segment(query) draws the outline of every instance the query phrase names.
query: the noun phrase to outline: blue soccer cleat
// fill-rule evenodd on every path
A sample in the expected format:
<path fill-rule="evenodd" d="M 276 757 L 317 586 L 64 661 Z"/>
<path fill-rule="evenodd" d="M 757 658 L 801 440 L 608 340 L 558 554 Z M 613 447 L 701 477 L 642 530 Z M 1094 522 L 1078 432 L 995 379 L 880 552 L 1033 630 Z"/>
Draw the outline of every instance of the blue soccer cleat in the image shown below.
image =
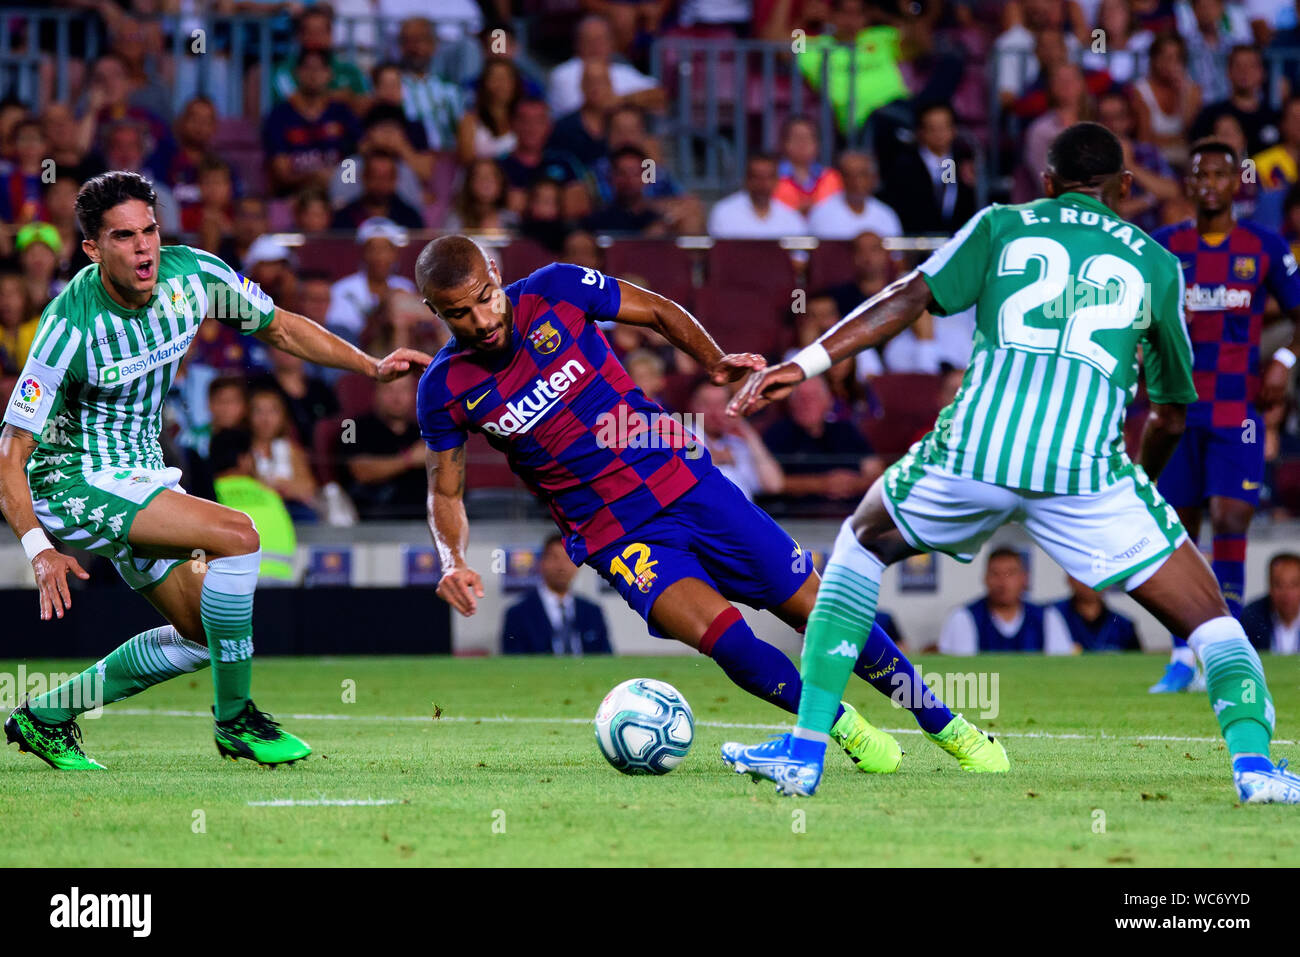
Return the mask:
<path fill-rule="evenodd" d="M 1286 770 L 1288 762 L 1284 759 L 1270 770 L 1234 771 L 1234 781 L 1242 804 L 1264 804 L 1268 803 L 1291 804 L 1300 804 L 1300 777 Z"/>
<path fill-rule="evenodd" d="M 1182 692 L 1190 686 L 1196 674 L 1195 668 L 1181 662 L 1171 661 L 1159 682 L 1149 688 L 1149 693 L 1157 694 Z"/>
<path fill-rule="evenodd" d="M 748 774 L 755 781 L 766 779 L 775 782 L 777 793 L 784 796 L 813 796 L 822 775 L 822 760 L 809 760 L 795 756 L 794 735 L 786 733 L 761 744 L 752 746 L 731 742 L 722 745 L 722 758 L 739 774 Z"/>

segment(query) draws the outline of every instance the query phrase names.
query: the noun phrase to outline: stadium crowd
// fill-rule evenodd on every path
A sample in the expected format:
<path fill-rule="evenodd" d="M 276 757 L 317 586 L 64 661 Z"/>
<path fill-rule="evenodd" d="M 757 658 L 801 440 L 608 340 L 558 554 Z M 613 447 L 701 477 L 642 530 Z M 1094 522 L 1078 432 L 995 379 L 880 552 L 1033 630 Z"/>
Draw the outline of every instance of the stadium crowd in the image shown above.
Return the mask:
<path fill-rule="evenodd" d="M 140 169 L 155 183 L 164 238 L 211 249 L 285 305 L 378 354 L 405 344 L 435 352 L 447 337 L 410 282 L 413 255 L 429 236 L 464 231 L 492 246 L 508 281 L 557 258 L 640 282 L 691 307 L 727 348 L 760 350 L 774 360 L 809 342 L 912 263 L 897 238 L 952 235 L 975 211 L 978 198 L 1020 202 L 1034 197 L 1048 142 L 1068 124 L 1094 118 L 1121 137 L 1136 184 L 1122 215 L 1149 229 L 1192 215 L 1180 182 L 1190 141 L 1207 134 L 1228 141 L 1246 158 L 1236 211 L 1276 228 L 1300 250 L 1300 26 L 1292 0 L 627 0 L 437 0 L 341 0 L 336 4 L 263 0 L 52 0 L 46 8 L 76 12 L 62 59 L 49 23 L 31 11 L 2 14 L 11 46 L 0 54 L 0 228 L 0 392 L 10 393 L 46 304 L 86 262 L 72 206 L 80 184 L 103 169 Z M 409 379 L 378 387 L 328 374 L 214 323 L 205 324 L 167 403 L 167 451 L 198 494 L 217 495 L 224 480 L 243 475 L 275 492 L 293 523 L 421 517 L 425 503 L 424 457 Z M 747 492 L 781 513 L 839 514 L 922 432 L 956 391 L 970 351 L 972 317 L 925 318 L 904 335 L 799 387 L 784 406 L 754 424 L 725 417 L 726 391 L 705 384 L 691 361 L 646 330 L 612 325 L 606 332 L 640 388 L 675 412 L 692 412 L 715 461 Z M 829 100 L 830 112 L 772 103 L 774 136 L 734 162 L 734 193 L 693 191 L 669 148 L 680 99 L 696 93 L 652 76 L 652 45 L 659 37 L 762 40 L 781 45 L 808 104 Z M 1291 400 L 1267 413 L 1267 507 L 1282 515 L 1300 513 L 1300 413 Z M 241 20 L 229 20 L 204 49 L 209 84 L 195 82 L 194 53 L 167 38 L 203 20 L 199 13 L 265 18 L 270 49 L 236 43 Z M 36 97 L 18 97 L 10 69 L 32 55 L 40 64 Z M 470 472 L 470 485 L 513 485 L 484 446 L 475 446 L 485 467 Z M 1274 309 L 1261 355 L 1290 336 Z M 820 241 L 810 253 L 777 245 L 792 235 Z M 1129 419 L 1135 437 L 1144 411 L 1140 395 Z"/>

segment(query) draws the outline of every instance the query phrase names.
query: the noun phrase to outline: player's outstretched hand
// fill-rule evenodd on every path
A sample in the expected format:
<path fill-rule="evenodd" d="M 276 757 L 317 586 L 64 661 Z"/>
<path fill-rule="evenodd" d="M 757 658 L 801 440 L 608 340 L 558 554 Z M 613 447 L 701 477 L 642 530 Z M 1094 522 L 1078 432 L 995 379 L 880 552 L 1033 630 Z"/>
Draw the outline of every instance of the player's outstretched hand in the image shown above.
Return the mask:
<path fill-rule="evenodd" d="M 726 412 L 733 417 L 751 415 L 771 403 L 786 398 L 805 377 L 803 369 L 790 361 L 753 372 L 740 391 L 729 404 Z"/>
<path fill-rule="evenodd" d="M 477 608 L 477 599 L 485 597 L 480 576 L 469 567 L 451 569 L 443 575 L 436 590 L 437 595 L 466 617 L 473 615 Z"/>
<path fill-rule="evenodd" d="M 1275 360 L 1268 363 L 1261 378 L 1256 404 L 1260 409 L 1268 409 L 1280 403 L 1284 400 L 1292 370 L 1280 361 Z"/>
<path fill-rule="evenodd" d="M 423 368 L 429 365 L 434 359 L 428 354 L 418 350 L 407 348 L 399 348 L 380 360 L 376 369 L 376 379 L 381 382 L 388 382 L 407 374 L 415 367 Z"/>
<path fill-rule="evenodd" d="M 41 620 L 49 620 L 53 617 L 63 618 L 65 611 L 71 607 L 71 597 L 66 577 L 69 572 L 84 580 L 88 579 L 89 575 L 74 558 L 50 548 L 41 552 L 33 559 L 32 563 L 39 594 Z"/>
<path fill-rule="evenodd" d="M 763 356 L 751 353 L 726 354 L 716 362 L 710 372 L 710 381 L 716 385 L 725 385 L 731 382 L 737 381 L 753 371 L 761 370 L 766 367 L 766 361 Z"/>

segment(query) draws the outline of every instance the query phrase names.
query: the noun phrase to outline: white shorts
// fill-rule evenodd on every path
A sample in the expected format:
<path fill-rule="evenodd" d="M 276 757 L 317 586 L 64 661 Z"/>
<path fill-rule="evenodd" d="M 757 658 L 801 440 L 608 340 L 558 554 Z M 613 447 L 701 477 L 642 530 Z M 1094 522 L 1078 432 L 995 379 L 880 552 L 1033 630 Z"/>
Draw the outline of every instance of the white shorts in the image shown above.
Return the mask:
<path fill-rule="evenodd" d="M 968 563 L 996 530 L 1008 523 L 1020 523 L 1038 545 L 1070 575 L 1098 590 L 1123 581 L 1125 590 L 1132 590 L 1150 577 L 1187 536 L 1173 507 L 1167 504 L 1141 468 L 1131 463 L 1119 471 L 1119 480 L 1100 492 L 1070 495 L 1023 491 L 954 475 L 909 453 L 887 470 L 884 477 L 884 504 L 899 531 L 913 548 L 944 553 Z"/>

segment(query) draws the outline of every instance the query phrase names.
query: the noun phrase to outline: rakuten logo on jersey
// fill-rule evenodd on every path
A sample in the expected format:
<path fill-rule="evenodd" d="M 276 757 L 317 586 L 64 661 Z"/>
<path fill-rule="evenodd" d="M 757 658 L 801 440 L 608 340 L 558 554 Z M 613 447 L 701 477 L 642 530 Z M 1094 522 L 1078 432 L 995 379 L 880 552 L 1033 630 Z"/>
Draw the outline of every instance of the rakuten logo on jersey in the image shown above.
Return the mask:
<path fill-rule="evenodd" d="M 1252 291 L 1244 289 L 1231 289 L 1223 285 L 1202 287 L 1199 283 L 1185 289 L 1185 310 L 1190 311 L 1214 311 L 1249 308 L 1253 297 Z"/>
<path fill-rule="evenodd" d="M 518 435 L 526 433 L 550 411 L 561 402 L 563 397 L 587 371 L 578 359 L 571 359 L 559 370 L 545 379 L 539 377 L 530 393 L 506 404 L 505 409 L 494 420 L 482 423 L 483 430 L 496 436 Z"/>

